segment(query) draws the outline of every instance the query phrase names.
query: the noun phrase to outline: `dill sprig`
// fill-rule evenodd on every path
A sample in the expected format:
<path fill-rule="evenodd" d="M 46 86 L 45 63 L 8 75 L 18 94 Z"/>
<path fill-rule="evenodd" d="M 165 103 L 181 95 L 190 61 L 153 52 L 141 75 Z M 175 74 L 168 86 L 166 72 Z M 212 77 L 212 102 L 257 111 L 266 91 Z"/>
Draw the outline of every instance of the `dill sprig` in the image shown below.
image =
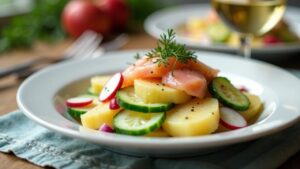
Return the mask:
<path fill-rule="evenodd" d="M 166 68 L 169 64 L 169 60 L 171 57 L 175 57 L 175 62 L 174 67 L 176 64 L 176 62 L 186 63 L 190 60 L 196 61 L 197 57 L 194 51 L 191 51 L 187 49 L 185 45 L 180 44 L 176 43 L 175 37 L 175 33 L 173 29 L 169 29 L 166 31 L 168 32 L 161 35 L 156 48 L 152 49 L 149 53 L 146 54 L 147 57 L 152 58 L 157 58 L 156 62 L 160 65 L 164 65 Z"/>
<path fill-rule="evenodd" d="M 139 60 L 141 57 L 139 53 L 136 53 L 136 55 L 134 55 L 134 59 Z"/>

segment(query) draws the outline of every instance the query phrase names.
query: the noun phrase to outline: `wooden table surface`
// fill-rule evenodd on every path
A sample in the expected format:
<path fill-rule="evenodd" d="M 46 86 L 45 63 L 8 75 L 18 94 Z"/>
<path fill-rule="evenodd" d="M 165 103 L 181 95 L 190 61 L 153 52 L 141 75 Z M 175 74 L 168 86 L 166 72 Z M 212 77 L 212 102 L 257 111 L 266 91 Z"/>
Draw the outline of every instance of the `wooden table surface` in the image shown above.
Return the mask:
<path fill-rule="evenodd" d="M 60 56 L 67 47 L 71 44 L 72 40 L 66 40 L 53 44 L 37 43 L 33 49 L 27 50 L 18 50 L 3 54 L 0 57 L 0 68 L 4 68 L 14 64 L 20 63 L 24 61 L 29 60 L 36 57 L 55 57 Z M 3 115 L 17 109 L 16 98 L 16 92 L 20 83 L 14 76 L 10 76 L 2 79 L 0 79 L 0 115 Z M 37 169 L 42 168 L 23 160 L 18 158 L 11 154 L 0 153 L 0 169 Z M 156 40 L 152 38 L 144 33 L 131 34 L 129 41 L 121 50 L 132 49 L 136 49 L 153 48 L 156 44 Z M 283 164 L 279 169 L 300 169 L 300 151 L 299 153 L 295 155 Z M 291 67 L 300 69 L 300 63 L 298 59 L 297 62 L 293 61 L 288 65 Z"/>

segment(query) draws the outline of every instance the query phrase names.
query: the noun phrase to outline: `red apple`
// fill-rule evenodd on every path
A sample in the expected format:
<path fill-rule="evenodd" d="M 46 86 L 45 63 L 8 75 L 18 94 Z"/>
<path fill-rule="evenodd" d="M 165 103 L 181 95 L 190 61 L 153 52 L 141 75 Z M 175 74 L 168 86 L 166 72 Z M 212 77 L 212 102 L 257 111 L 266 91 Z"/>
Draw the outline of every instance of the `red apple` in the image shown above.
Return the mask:
<path fill-rule="evenodd" d="M 62 22 L 65 29 L 69 34 L 75 37 L 77 37 L 81 35 L 84 31 L 88 30 L 92 30 L 101 34 L 106 37 L 109 34 L 112 27 L 112 22 L 110 16 L 103 10 L 97 7 L 92 1 L 86 0 L 71 0 L 65 7 L 63 11 L 62 18 Z"/>
<path fill-rule="evenodd" d="M 98 0 L 99 7 L 105 11 L 112 17 L 113 25 L 114 29 L 118 31 L 125 29 L 129 20 L 130 13 L 129 8 L 126 3 L 125 0 Z"/>

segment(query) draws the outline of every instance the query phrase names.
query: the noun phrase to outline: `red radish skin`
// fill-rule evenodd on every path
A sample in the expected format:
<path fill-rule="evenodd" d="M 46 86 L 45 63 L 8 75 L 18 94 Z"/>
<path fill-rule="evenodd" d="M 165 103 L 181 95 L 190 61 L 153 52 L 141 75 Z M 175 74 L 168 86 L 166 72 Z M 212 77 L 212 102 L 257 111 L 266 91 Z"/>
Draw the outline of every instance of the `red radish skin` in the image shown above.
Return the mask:
<path fill-rule="evenodd" d="M 99 129 L 100 131 L 104 132 L 113 133 L 114 131 L 114 129 L 105 123 L 104 124 L 103 123 Z"/>
<path fill-rule="evenodd" d="M 225 127 L 228 129 L 233 130 L 239 129 L 247 126 L 247 123 L 243 116 L 242 117 L 239 113 L 232 109 L 226 107 L 222 107 L 220 110 L 221 117 L 220 119 L 220 123 Z"/>
<path fill-rule="evenodd" d="M 92 103 L 93 101 L 93 99 L 91 98 L 87 98 L 81 97 L 83 98 L 78 97 L 76 98 L 70 98 L 66 101 L 66 105 L 69 107 L 74 107 L 72 108 L 79 107 L 83 107 L 88 105 Z"/>
<path fill-rule="evenodd" d="M 249 90 L 244 86 L 242 86 L 238 89 L 242 92 L 248 92 Z"/>
<path fill-rule="evenodd" d="M 105 84 L 103 89 L 99 95 L 99 100 L 103 102 L 111 100 L 114 96 L 115 97 L 117 91 L 121 88 L 123 81 L 123 77 L 122 73 L 115 73 L 110 80 Z"/>
<path fill-rule="evenodd" d="M 114 99 L 111 99 L 109 106 L 110 109 L 113 110 L 119 109 L 120 107 L 118 104 L 116 97 L 112 98 Z"/>

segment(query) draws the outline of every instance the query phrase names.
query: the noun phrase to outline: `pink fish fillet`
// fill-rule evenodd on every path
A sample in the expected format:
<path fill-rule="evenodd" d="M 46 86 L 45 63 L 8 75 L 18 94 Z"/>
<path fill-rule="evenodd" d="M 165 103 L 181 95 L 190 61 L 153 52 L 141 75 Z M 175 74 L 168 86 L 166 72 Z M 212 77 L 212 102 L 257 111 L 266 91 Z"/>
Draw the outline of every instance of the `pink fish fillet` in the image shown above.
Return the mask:
<path fill-rule="evenodd" d="M 184 91 L 188 94 L 192 96 L 195 96 L 199 98 L 204 98 L 207 92 L 207 83 L 206 79 L 200 72 L 184 68 L 185 69 L 176 69 L 170 72 L 163 76 L 162 81 L 165 84 L 170 87 L 180 90 Z"/>
<path fill-rule="evenodd" d="M 140 59 L 135 63 L 136 64 L 130 66 L 122 73 L 124 78 L 123 87 L 132 86 L 135 79 L 152 78 L 160 78 L 162 77 L 172 70 L 173 68 L 178 69 L 186 68 L 189 69 L 194 70 L 200 73 L 205 77 L 208 82 L 212 80 L 215 76 L 216 77 L 219 71 L 216 69 L 212 68 L 198 60 L 194 61 L 195 60 L 190 60 L 186 63 L 182 63 L 178 61 L 176 63 L 176 61 L 175 57 L 170 57 L 168 61 L 170 63 L 166 66 L 157 64 L 156 62 L 158 58 L 152 58 L 144 57 Z"/>

